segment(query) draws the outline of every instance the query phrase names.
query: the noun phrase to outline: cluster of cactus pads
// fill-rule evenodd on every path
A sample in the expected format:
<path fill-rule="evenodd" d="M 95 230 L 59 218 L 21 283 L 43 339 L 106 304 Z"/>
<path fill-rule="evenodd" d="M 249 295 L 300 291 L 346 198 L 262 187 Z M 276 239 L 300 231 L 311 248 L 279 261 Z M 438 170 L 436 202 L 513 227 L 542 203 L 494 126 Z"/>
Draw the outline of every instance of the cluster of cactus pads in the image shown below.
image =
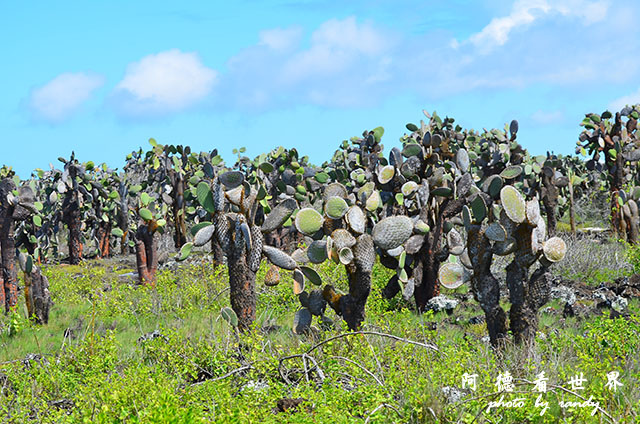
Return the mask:
<path fill-rule="evenodd" d="M 2 275 L 0 281 L 0 303 L 7 312 L 17 305 L 18 283 L 16 265 L 17 259 L 14 233 L 16 222 L 23 221 L 29 218 L 37 212 L 37 208 L 33 191 L 29 185 L 23 185 L 17 190 L 15 180 L 7 176 L 0 181 L 0 247 Z M 47 323 L 51 299 L 49 292 L 47 279 L 33 263 L 33 259 L 31 255 L 20 253 L 20 265 L 25 274 L 25 293 L 28 312 L 30 317 L 34 317 L 37 323 Z"/>
<path fill-rule="evenodd" d="M 229 270 L 231 306 L 223 315 L 245 330 L 255 321 L 256 273 L 263 257 L 272 264 L 263 281 L 268 285 L 278 284 L 281 268 L 291 272 L 300 304 L 294 316 L 294 332 L 308 332 L 314 317 L 327 322 L 326 311 L 332 308 L 352 330 L 363 326 L 365 306 L 371 291 L 371 272 L 376 260 L 395 272 L 381 294 L 389 298 L 400 294 L 407 300 L 412 299 L 421 313 L 443 287 L 452 289 L 468 281 L 485 313 L 492 343 L 497 344 L 507 336 L 507 320 L 516 342 L 530 342 L 537 326 L 537 310 L 547 301 L 549 289 L 549 266 L 563 258 L 567 246 L 555 235 L 557 216 L 568 209 L 574 229 L 573 198 L 606 188 L 611 194 L 612 223 L 621 236 L 632 243 L 638 240 L 640 180 L 637 170 L 640 157 L 637 135 L 639 105 L 615 113 L 586 114 L 577 150 L 590 160 L 550 153 L 533 157 L 517 142 L 518 124 L 515 120 L 501 129 L 468 130 L 456 125 L 454 119 L 427 113 L 418 125 L 409 123 L 400 145 L 384 155 L 381 126 L 344 142 L 329 161 L 316 168 L 294 149 L 279 148 L 250 160 L 242 147 L 233 166 L 226 165 L 216 151 L 195 153 L 187 146 L 162 145 L 151 139 L 151 150 L 131 152 L 121 173 L 74 158 L 62 159 L 63 169 L 40 170 L 23 184 L 4 168 L 0 171 L 0 244 L 3 270 L 0 300 L 8 311 L 17 304 L 16 261 L 25 273 L 28 312 L 44 323 L 50 303 L 46 279 L 40 275 L 37 263 L 63 257 L 60 239 L 62 226 L 68 228 L 68 262 L 77 263 L 84 257 L 110 255 L 112 243 L 120 243 L 122 253 L 135 251 L 140 283 L 153 286 L 158 265 L 158 243 L 161 233 L 172 231 L 175 247 L 181 247 L 180 260 L 188 257 L 193 247 L 210 246 L 217 263 L 225 263 Z M 500 287 L 490 268 L 494 257 L 512 255 L 505 275 L 511 304 L 510 320 L 499 305 Z M 343 293 L 335 282 L 321 280 L 314 267 L 327 259 L 345 267 L 349 288 Z"/>
<path fill-rule="evenodd" d="M 491 343 L 497 345 L 507 337 L 506 315 L 500 304 L 500 287 L 498 279 L 492 273 L 491 266 L 494 255 L 503 256 L 513 254 L 513 258 L 506 268 L 506 281 L 509 289 L 510 309 L 510 329 L 516 343 L 530 342 L 534 339 L 537 328 L 537 311 L 549 300 L 551 276 L 548 271 L 548 267 L 564 258 L 567 246 L 560 237 L 547 238 L 546 224 L 540 213 L 539 201 L 536 197 L 526 202 L 521 193 L 511 185 L 506 185 L 492 192 L 479 191 L 470 197 L 469 205 L 463 206 L 462 217 L 467 239 L 465 249 L 458 255 L 458 260 L 444 263 L 439 270 L 440 283 L 449 288 L 455 288 L 470 280 L 474 296 L 484 310 Z M 539 261 L 539 266 L 529 277 L 529 268 Z"/>

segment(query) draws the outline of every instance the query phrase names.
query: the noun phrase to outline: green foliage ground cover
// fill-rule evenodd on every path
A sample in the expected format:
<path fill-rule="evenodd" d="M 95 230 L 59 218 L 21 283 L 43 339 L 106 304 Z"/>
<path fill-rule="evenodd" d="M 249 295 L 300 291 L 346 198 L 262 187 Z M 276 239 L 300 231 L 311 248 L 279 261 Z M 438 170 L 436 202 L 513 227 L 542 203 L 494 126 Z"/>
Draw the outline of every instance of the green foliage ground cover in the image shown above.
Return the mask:
<path fill-rule="evenodd" d="M 220 309 L 229 305 L 226 269 L 205 263 L 185 265 L 174 271 L 161 271 L 155 289 L 136 286 L 121 263 L 105 261 L 72 266 L 45 266 L 55 303 L 49 325 L 37 327 L 24 318 L 23 304 L 17 314 L 0 318 L 0 422 L 29 422 L 252 422 L 332 423 L 353 422 L 505 422 L 638 422 L 640 411 L 640 357 L 640 321 L 637 302 L 630 305 L 631 317 L 610 319 L 608 313 L 585 320 L 543 313 L 536 350 L 527 355 L 521 348 L 510 347 L 498 358 L 483 338 L 486 333 L 485 323 L 470 323 L 470 318 L 484 315 L 475 301 L 464 302 L 452 316 L 445 313 L 416 315 L 402 299 L 386 300 L 379 294 L 391 272 L 376 263 L 364 330 L 394 335 L 406 341 L 371 334 L 344 336 L 312 349 L 323 340 L 346 333 L 346 326 L 339 318 L 332 324 L 313 322 L 317 330 L 304 337 L 290 332 L 294 310 L 300 305 L 291 290 L 291 274 L 283 271 L 280 286 L 267 287 L 262 284 L 267 267 L 264 262 L 258 274 L 258 316 L 255 330 L 240 335 L 220 317 Z M 593 408 L 560 408 L 560 401 L 582 401 L 561 388 L 543 395 L 550 408 L 541 416 L 531 382 L 544 370 L 549 384 L 569 388 L 568 379 L 582 372 L 587 381 L 579 395 L 596 400 L 604 411 L 591 415 Z M 525 397 L 523 408 L 496 408 L 487 413 L 489 402 L 499 400 L 495 385 L 498 374 L 508 370 L 514 378 L 516 392 L 504 395 L 504 400 Z M 327 263 L 317 268 L 323 279 L 346 291 L 347 283 L 343 268 Z M 446 397 L 447 388 L 460 388 L 463 374 L 477 374 L 477 391 L 468 391 L 459 403 Z M 606 387 L 606 373 L 617 370 L 624 385 L 614 392 Z M 300 405 L 280 413 L 276 405 L 282 398 L 305 399 Z M 438 346 L 438 353 L 405 340 Z M 143 341 L 139 337 L 157 330 L 161 336 Z M 563 306 L 556 301 L 549 306 L 561 310 Z M 468 289 L 462 286 L 457 292 L 464 295 Z"/>

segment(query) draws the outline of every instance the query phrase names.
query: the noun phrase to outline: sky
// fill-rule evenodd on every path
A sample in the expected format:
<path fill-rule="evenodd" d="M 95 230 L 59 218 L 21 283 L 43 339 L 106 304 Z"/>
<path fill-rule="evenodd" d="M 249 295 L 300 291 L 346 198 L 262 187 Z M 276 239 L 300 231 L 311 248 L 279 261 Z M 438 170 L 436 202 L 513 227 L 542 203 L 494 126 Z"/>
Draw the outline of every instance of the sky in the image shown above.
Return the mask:
<path fill-rule="evenodd" d="M 0 0 L 0 124 L 1 164 L 12 166 L 24 179 L 34 169 L 60 165 L 56 158 L 75 152 L 80 161 L 106 162 L 111 168 L 121 168 L 128 152 L 147 147 L 151 136 L 160 143 L 190 145 L 195 152 L 217 149 L 228 162 L 234 162 L 233 148 L 245 147 L 250 158 L 278 146 L 295 147 L 317 165 L 330 158 L 341 141 L 378 126 L 386 128 L 383 143 L 387 151 L 398 144 L 408 122 L 420 123 L 424 110 L 452 117 L 465 128 L 501 128 L 513 119 L 520 121 L 519 142 L 533 153 L 573 153 L 584 113 L 620 110 L 625 104 L 640 103 L 640 2 L 603 0 L 549 0 L 411 1 L 355 0 L 340 2 L 321 0 L 259 1 L 255 0 L 170 2 L 156 0 L 93 2 L 80 1 L 20 2 Z"/>

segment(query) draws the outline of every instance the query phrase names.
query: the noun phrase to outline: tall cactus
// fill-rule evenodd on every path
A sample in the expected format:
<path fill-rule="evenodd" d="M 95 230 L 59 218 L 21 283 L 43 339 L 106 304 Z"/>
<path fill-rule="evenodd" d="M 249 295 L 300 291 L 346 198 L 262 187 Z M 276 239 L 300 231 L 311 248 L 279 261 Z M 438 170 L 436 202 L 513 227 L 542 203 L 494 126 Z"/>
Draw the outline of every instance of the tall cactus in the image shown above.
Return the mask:
<path fill-rule="evenodd" d="M 513 254 L 513 258 L 505 270 L 511 306 L 510 313 L 510 328 L 516 343 L 533 343 L 538 324 L 537 312 L 549 299 L 551 275 L 547 270 L 551 264 L 562 260 L 566 251 L 566 244 L 558 237 L 547 238 L 545 222 L 540 214 L 539 201 L 536 197 L 527 202 L 519 191 L 511 185 L 504 185 L 498 195 L 482 192 L 476 193 L 470 201 L 471 208 L 464 206 L 463 211 L 463 220 L 467 234 L 467 248 L 461 257 L 459 265 L 440 267 L 440 281 L 451 282 L 454 287 L 469 279 L 475 297 L 485 313 L 491 343 L 495 346 L 500 346 L 507 336 L 506 314 L 500 305 L 500 288 L 498 279 L 492 274 L 491 265 L 494 255 L 503 256 Z M 541 265 L 529 278 L 529 269 L 537 260 Z"/>
<path fill-rule="evenodd" d="M 280 250 L 265 244 L 263 234 L 279 227 L 288 219 L 298 205 L 294 199 L 285 199 L 264 218 L 264 223 L 260 226 L 263 215 L 262 206 L 258 201 L 259 193 L 259 184 L 250 184 L 241 171 L 227 171 L 216 176 L 210 190 L 214 209 L 213 222 L 200 228 L 195 235 L 193 243 L 186 243 L 181 250 L 181 259 L 185 259 L 190 253 L 192 246 L 203 246 L 215 237 L 226 256 L 229 273 L 230 295 L 231 306 L 238 319 L 238 325 L 241 330 L 248 330 L 254 321 L 256 312 L 256 300 L 255 279 L 263 254 L 276 266 L 293 271 L 297 265 L 295 260 Z"/>
<path fill-rule="evenodd" d="M 609 180 L 611 226 L 618 236 L 633 242 L 637 242 L 637 222 L 624 218 L 630 216 L 623 211 L 625 200 L 620 198 L 624 185 L 638 175 L 633 175 L 629 165 L 636 165 L 640 159 L 640 150 L 637 146 L 638 136 L 638 121 L 640 110 L 640 104 L 632 107 L 627 106 L 614 115 L 610 111 L 605 111 L 600 115 L 592 113 L 587 113 L 581 124 L 585 129 L 580 135 L 576 152 L 592 158 L 586 163 L 588 167 L 592 168 L 596 166 L 602 153 Z M 625 225 L 626 220 L 629 225 Z"/>
<path fill-rule="evenodd" d="M 0 181 L 0 248 L 2 271 L 2 286 L 0 292 L 0 301 L 3 305 L 6 313 L 17 305 L 17 296 L 18 284 L 16 266 L 17 261 L 14 234 L 16 221 L 20 221 L 28 218 L 33 213 L 37 212 L 34 205 L 34 193 L 28 185 L 22 185 L 18 191 L 16 184 L 13 178 L 7 176 Z"/>
<path fill-rule="evenodd" d="M 84 168 L 75 157 L 73 151 L 69 160 L 59 158 L 64 164 L 64 171 L 61 177 L 61 184 L 63 184 L 63 191 L 66 192 L 62 206 L 62 214 L 63 222 L 67 225 L 69 232 L 68 244 L 69 256 L 69 263 L 74 265 L 79 263 L 82 258 L 83 247 L 82 238 L 82 224 L 81 215 L 82 201 L 79 180 L 84 172 Z"/>

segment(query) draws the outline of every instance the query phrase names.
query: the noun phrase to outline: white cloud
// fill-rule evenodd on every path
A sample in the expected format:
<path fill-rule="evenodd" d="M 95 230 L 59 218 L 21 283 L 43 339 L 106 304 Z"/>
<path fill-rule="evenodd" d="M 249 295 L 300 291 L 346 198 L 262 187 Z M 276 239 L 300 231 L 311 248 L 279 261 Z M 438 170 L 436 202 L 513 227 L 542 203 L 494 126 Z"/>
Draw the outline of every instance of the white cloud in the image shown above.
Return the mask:
<path fill-rule="evenodd" d="M 99 75 L 90 74 L 82 73 L 64 73 L 59 75 L 44 85 L 33 90 L 30 95 L 28 105 L 32 115 L 35 119 L 47 121 L 53 123 L 58 123 L 70 117 L 84 102 L 88 100 L 92 92 L 104 84 L 104 78 Z"/>
<path fill-rule="evenodd" d="M 530 25 L 542 17 L 556 13 L 566 17 L 577 17 L 583 20 L 584 24 L 589 25 L 604 19 L 609 8 L 609 3 L 605 1 L 565 0 L 516 0 L 509 15 L 492 19 L 481 31 L 470 36 L 468 41 L 474 45 L 482 52 L 486 53 L 497 47 L 504 45 L 509 39 L 512 30 L 520 30 Z M 454 39 L 452 46 L 456 47 L 460 44 Z"/>
<path fill-rule="evenodd" d="M 114 93 L 116 104 L 120 112 L 126 115 L 155 115 L 182 110 L 197 103 L 210 94 L 217 80 L 218 75 L 216 71 L 203 65 L 196 53 L 183 53 L 178 48 L 143 57 L 140 61 L 129 64 L 123 79 L 116 87 Z"/>
<path fill-rule="evenodd" d="M 261 31 L 259 34 L 259 45 L 266 46 L 271 49 L 279 51 L 286 51 L 296 46 L 299 42 L 302 35 L 302 27 L 297 27 L 283 28 L 278 28 Z"/>
<path fill-rule="evenodd" d="M 398 38 L 381 27 L 367 22 L 358 22 L 354 16 L 343 19 L 331 19 L 321 24 L 304 39 L 302 30 L 297 27 L 261 31 L 258 43 L 240 52 L 227 62 L 228 71 L 221 77 L 221 98 L 233 99 L 235 104 L 243 108 L 264 108 L 276 105 L 309 104 L 328 106 L 352 106 L 358 104 L 369 104 L 381 96 L 381 92 L 387 89 L 393 76 L 394 57 L 393 48 Z"/>
<path fill-rule="evenodd" d="M 531 118 L 535 123 L 545 125 L 553 124 L 563 122 L 565 119 L 565 115 L 562 110 L 548 111 L 543 110 L 539 110 L 531 114 Z"/>
<path fill-rule="evenodd" d="M 382 53 L 389 47 L 389 43 L 381 33 L 372 26 L 367 24 L 359 25 L 353 16 L 343 20 L 332 19 L 322 24 L 311 36 L 311 45 L 309 49 L 301 51 L 288 61 L 283 70 L 287 79 L 300 80 L 315 76 L 335 74 L 351 68 L 353 64 L 364 57 L 369 58 L 374 57 Z"/>
<path fill-rule="evenodd" d="M 628 95 L 623 96 L 612 101 L 609 105 L 609 109 L 613 111 L 619 111 L 623 108 L 628 105 L 634 105 L 640 103 L 640 88 L 632 93 Z"/>

